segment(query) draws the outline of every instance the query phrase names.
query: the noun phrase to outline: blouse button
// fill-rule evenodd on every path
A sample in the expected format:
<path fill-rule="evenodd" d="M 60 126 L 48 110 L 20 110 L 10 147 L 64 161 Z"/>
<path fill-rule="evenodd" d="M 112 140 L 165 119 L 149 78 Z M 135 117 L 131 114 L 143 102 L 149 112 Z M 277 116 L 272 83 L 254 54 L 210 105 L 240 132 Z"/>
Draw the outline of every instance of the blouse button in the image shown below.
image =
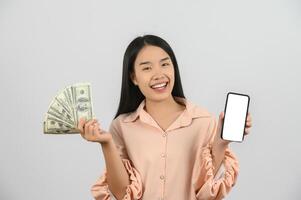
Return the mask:
<path fill-rule="evenodd" d="M 162 176 L 161 174 L 160 179 L 163 180 L 164 178 L 163 174 Z"/>
<path fill-rule="evenodd" d="M 164 158 L 165 158 L 165 154 L 163 153 L 160 155 Z"/>
<path fill-rule="evenodd" d="M 166 137 L 168 135 L 165 133 L 164 132 L 163 137 Z"/>

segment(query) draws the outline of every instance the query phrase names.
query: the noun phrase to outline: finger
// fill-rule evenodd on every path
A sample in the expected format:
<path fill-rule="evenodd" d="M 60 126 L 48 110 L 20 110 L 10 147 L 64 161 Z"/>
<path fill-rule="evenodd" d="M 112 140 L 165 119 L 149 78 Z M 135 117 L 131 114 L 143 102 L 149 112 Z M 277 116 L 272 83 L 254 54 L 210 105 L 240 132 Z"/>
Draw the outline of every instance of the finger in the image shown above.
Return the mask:
<path fill-rule="evenodd" d="M 93 133 L 94 131 L 94 135 L 99 134 L 100 134 L 100 129 L 96 126 L 94 126 Z"/>
<path fill-rule="evenodd" d="M 83 129 L 85 129 L 85 133 L 88 133 L 90 125 L 96 120 L 91 120 L 85 124 L 85 128 Z"/>
<path fill-rule="evenodd" d="M 84 118 L 80 118 L 78 125 L 78 128 L 80 131 L 81 132 L 85 131 L 83 130 L 83 126 L 85 122 L 85 119 Z"/>
<path fill-rule="evenodd" d="M 94 125 L 92 126 L 99 127 L 100 127 L 100 124 L 97 122 L 96 122 L 92 124 Z"/>
<path fill-rule="evenodd" d="M 101 128 L 99 122 L 96 122 L 93 124 L 95 129 L 97 130 L 101 130 Z"/>
<path fill-rule="evenodd" d="M 95 125 L 100 128 L 101 128 L 101 126 L 99 122 L 97 121 L 96 121 Z"/>
<path fill-rule="evenodd" d="M 93 130 L 95 126 L 92 124 L 89 126 L 88 133 L 88 134 L 92 134 L 93 136 Z"/>
<path fill-rule="evenodd" d="M 248 128 L 246 128 L 245 131 L 244 135 L 248 135 L 250 133 L 250 129 Z"/>
<path fill-rule="evenodd" d="M 96 120 L 95 124 L 94 122 L 94 127 L 95 125 L 99 133 L 102 133 L 103 131 L 100 124 L 98 120 Z"/>
<path fill-rule="evenodd" d="M 246 124 L 247 127 L 251 127 L 252 126 L 252 122 L 248 122 L 248 120 Z"/>
<path fill-rule="evenodd" d="M 247 120 L 250 121 L 252 120 L 251 115 L 248 111 Z"/>
<path fill-rule="evenodd" d="M 222 111 L 219 116 L 220 119 L 222 120 L 224 117 L 224 111 Z"/>
<path fill-rule="evenodd" d="M 96 119 L 91 120 L 93 125 L 94 124 L 95 124 L 99 121 Z"/>
<path fill-rule="evenodd" d="M 94 128 L 99 129 L 100 127 L 100 125 L 96 120 L 93 124 Z M 94 132 L 95 134 L 95 129 Z"/>
<path fill-rule="evenodd" d="M 251 122 L 252 121 L 251 116 L 248 116 L 246 120 L 247 122 Z"/>
<path fill-rule="evenodd" d="M 105 129 L 104 131 L 100 126 L 97 126 L 99 133 L 100 134 L 105 133 Z"/>

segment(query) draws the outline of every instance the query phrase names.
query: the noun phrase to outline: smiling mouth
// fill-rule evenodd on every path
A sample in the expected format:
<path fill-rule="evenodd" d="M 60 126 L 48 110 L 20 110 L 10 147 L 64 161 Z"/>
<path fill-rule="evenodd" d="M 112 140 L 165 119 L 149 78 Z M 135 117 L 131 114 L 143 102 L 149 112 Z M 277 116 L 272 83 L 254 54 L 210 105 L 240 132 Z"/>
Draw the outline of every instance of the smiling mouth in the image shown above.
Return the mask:
<path fill-rule="evenodd" d="M 153 86 L 149 86 L 153 89 L 156 90 L 162 90 L 166 88 L 169 83 L 170 82 L 164 82 L 166 83 L 158 84 Z"/>

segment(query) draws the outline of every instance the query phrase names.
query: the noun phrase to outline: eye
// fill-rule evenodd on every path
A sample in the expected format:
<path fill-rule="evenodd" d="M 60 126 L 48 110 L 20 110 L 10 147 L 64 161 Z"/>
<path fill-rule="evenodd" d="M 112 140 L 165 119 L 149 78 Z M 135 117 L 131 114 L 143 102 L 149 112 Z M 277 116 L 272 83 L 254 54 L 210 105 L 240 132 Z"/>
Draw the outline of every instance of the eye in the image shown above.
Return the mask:
<path fill-rule="evenodd" d="M 143 68 L 143 70 L 151 69 L 149 68 L 151 67 L 147 67 Z"/>
<path fill-rule="evenodd" d="M 164 63 L 163 66 L 168 66 L 170 64 L 168 63 Z"/>

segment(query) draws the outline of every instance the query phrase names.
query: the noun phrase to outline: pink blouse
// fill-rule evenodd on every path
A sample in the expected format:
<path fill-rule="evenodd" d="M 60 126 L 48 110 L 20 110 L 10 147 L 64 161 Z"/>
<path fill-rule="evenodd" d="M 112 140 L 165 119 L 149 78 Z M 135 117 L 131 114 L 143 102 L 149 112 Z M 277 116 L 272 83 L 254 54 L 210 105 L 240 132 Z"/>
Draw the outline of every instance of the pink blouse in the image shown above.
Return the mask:
<path fill-rule="evenodd" d="M 218 173 L 214 176 L 213 173 L 214 167 L 212 163 L 212 157 L 211 150 L 213 138 L 216 132 L 217 126 L 217 120 L 205 109 L 181 97 L 173 97 L 178 101 L 183 102 L 187 107 L 176 120 L 164 131 L 144 108 L 145 104 L 145 100 L 142 101 L 138 108 L 134 112 L 122 114 L 113 120 L 110 126 L 109 131 L 112 135 L 115 144 L 130 178 L 130 183 L 127 187 L 123 200 L 219 200 L 226 196 L 235 184 L 237 179 L 239 168 L 237 159 L 233 152 L 227 147 L 223 163 Z M 104 200 L 115 199 L 111 192 L 109 191 L 106 173 L 106 168 L 91 188 L 92 194 L 96 200 Z"/>

